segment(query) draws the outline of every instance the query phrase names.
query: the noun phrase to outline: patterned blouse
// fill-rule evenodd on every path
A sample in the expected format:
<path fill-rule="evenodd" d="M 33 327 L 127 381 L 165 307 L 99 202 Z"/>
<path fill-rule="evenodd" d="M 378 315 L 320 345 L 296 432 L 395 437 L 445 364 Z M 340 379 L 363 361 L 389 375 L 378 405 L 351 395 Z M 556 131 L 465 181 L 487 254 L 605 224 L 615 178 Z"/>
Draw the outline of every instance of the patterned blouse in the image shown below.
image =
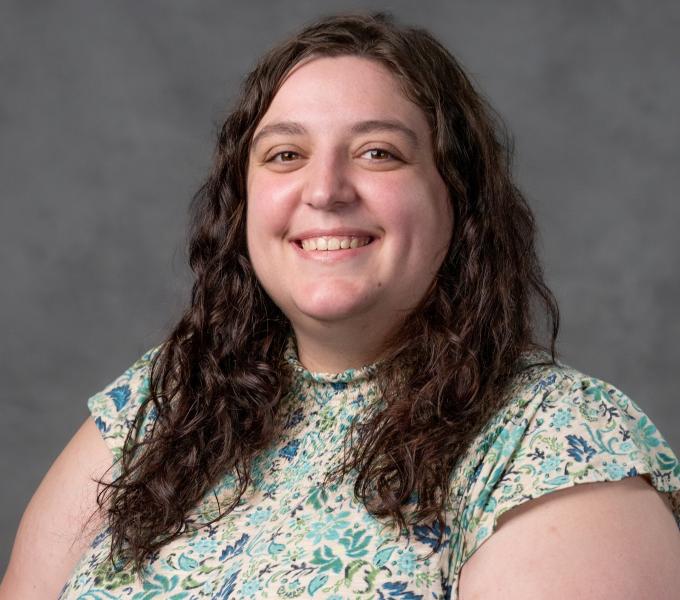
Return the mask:
<path fill-rule="evenodd" d="M 107 530 L 96 535 L 62 591 L 60 599 L 222 599 L 311 598 L 330 600 L 353 599 L 394 599 L 405 600 L 457 598 L 460 568 L 494 531 L 500 514 L 528 500 L 581 483 L 616 480 L 644 474 L 658 491 L 667 495 L 680 528 L 680 462 L 655 426 L 634 402 L 611 385 L 565 366 L 528 368 L 508 386 L 506 406 L 488 423 L 451 476 L 451 493 L 459 510 L 447 512 L 441 547 L 433 553 L 439 530 L 425 524 L 410 528 L 408 536 L 370 515 L 352 493 L 356 477 L 346 476 L 344 482 L 321 487 L 324 472 L 340 456 L 348 424 L 377 399 L 374 364 L 338 374 L 311 373 L 299 363 L 292 338 L 285 354 L 295 376 L 281 408 L 285 434 L 268 450 L 257 457 L 253 465 L 253 482 L 235 510 L 212 525 L 186 533 L 152 556 L 141 578 L 107 561 L 110 538 Z M 88 405 L 100 431 L 116 458 L 141 401 L 147 396 L 152 349 L 109 386 L 89 399 Z M 235 479 L 229 474 L 197 506 L 195 516 L 204 522 L 217 516 L 216 498 L 227 498 Z"/>

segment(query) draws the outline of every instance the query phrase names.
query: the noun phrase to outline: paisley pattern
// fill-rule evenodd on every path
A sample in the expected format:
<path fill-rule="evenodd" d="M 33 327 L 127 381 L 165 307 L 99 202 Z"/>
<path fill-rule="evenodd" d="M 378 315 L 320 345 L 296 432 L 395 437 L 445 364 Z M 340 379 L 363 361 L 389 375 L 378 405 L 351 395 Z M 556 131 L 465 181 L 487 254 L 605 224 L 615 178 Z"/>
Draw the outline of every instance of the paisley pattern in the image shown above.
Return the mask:
<path fill-rule="evenodd" d="M 235 510 L 215 523 L 189 532 L 153 555 L 142 578 L 106 561 L 110 535 L 104 530 L 95 537 L 59 596 L 63 599 L 262 599 L 266 598 L 381 599 L 417 600 L 456 597 L 460 567 L 494 531 L 499 515 L 520 503 L 577 484 L 644 475 L 659 492 L 667 494 L 680 528 L 680 463 L 662 435 L 636 404 L 612 386 L 567 367 L 529 366 L 508 386 L 506 407 L 489 422 L 453 473 L 442 547 L 433 553 L 439 530 L 426 523 L 401 532 L 371 516 L 353 494 L 354 476 L 323 488 L 323 475 L 341 456 L 344 437 L 351 422 L 365 415 L 365 410 L 379 401 L 375 384 L 375 364 L 337 374 L 310 373 L 299 363 L 292 337 L 285 354 L 294 377 L 282 406 L 283 433 L 277 443 L 257 457 L 253 466 L 254 481 Z M 140 403 L 148 393 L 148 377 L 153 348 L 119 378 L 87 402 L 102 435 L 117 458 Z M 219 503 L 225 505 L 235 480 L 228 474 L 190 515 L 197 523 L 216 517 Z M 150 426 L 154 417 L 152 410 L 145 417 L 145 428 Z"/>

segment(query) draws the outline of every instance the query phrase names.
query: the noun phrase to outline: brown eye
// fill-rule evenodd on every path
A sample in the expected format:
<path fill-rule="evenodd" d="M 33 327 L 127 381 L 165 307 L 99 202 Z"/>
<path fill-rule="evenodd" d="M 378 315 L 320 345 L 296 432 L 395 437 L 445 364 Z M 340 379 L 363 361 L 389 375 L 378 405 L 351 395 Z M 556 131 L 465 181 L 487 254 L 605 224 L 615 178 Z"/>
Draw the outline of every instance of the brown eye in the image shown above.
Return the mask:
<path fill-rule="evenodd" d="M 296 159 L 299 155 L 293 151 L 282 151 L 273 155 L 267 162 L 289 162 Z"/>
<path fill-rule="evenodd" d="M 368 150 L 363 154 L 368 154 L 370 159 L 378 160 L 379 161 L 383 161 L 391 159 L 396 159 L 396 156 L 390 152 L 384 149 L 380 148 L 373 148 Z"/>

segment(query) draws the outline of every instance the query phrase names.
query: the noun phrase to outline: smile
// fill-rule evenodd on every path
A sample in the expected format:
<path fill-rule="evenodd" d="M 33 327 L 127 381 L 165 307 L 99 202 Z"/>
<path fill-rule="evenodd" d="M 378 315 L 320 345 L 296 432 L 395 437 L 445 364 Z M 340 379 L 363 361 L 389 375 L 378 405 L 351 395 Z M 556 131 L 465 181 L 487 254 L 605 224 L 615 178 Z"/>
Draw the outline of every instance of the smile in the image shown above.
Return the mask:
<path fill-rule="evenodd" d="M 304 239 L 299 242 L 301 248 L 306 251 L 333 251 L 358 248 L 367 245 L 372 241 L 372 237 L 361 237 L 347 236 L 343 237 L 327 236 L 320 236 L 322 237 Z"/>
<path fill-rule="evenodd" d="M 375 245 L 378 238 L 368 237 L 344 237 L 325 236 L 318 238 L 307 238 L 303 240 L 296 240 L 289 243 L 297 255 L 306 260 L 328 264 L 347 261 L 370 252 Z"/>

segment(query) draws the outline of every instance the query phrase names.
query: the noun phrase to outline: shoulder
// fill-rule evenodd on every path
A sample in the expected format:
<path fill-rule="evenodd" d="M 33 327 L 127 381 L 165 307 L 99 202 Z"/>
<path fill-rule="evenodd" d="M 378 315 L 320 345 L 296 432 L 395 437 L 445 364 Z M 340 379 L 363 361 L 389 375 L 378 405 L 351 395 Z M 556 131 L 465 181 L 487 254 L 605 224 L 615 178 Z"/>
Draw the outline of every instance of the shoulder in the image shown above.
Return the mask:
<path fill-rule="evenodd" d="M 680 574 L 676 568 L 680 557 L 680 535 L 672 515 L 659 494 L 641 477 L 630 477 L 617 481 L 601 482 L 572 486 L 524 503 L 503 515 L 497 530 L 462 567 L 458 584 L 458 597 L 462 600 L 481 598 L 488 600 L 530 600 L 549 597 L 557 600 L 575 598 L 617 598 L 628 600 L 640 598 L 672 599 L 680 583 Z"/>
<path fill-rule="evenodd" d="M 140 408 L 148 397 L 150 372 L 153 360 L 159 351 L 158 347 L 148 351 L 103 389 L 90 397 L 87 403 L 93 418 L 88 418 L 69 442 L 50 468 L 26 508 L 19 527 L 6 575 L 0 586 L 0 597 L 42 598 L 55 595 L 87 546 L 92 535 L 103 523 L 97 504 L 98 483 L 102 478 L 109 482 L 114 472 L 109 471 L 119 457 L 127 434 Z M 39 573 L 34 569 L 36 563 L 42 565 Z"/>
<path fill-rule="evenodd" d="M 469 451 L 455 478 L 465 502 L 461 522 L 464 540 L 463 563 L 493 533 L 502 514 L 527 501 L 577 484 L 619 480 L 642 475 L 660 492 L 668 494 L 680 524 L 680 465 L 672 449 L 656 426 L 637 404 L 615 386 L 565 365 L 528 365 L 507 385 L 507 399 L 502 410 L 487 425 Z"/>
<path fill-rule="evenodd" d="M 546 491 L 566 485 L 590 481 L 615 480 L 647 474 L 661 492 L 674 492 L 680 490 L 680 465 L 673 451 L 661 432 L 638 404 L 614 385 L 565 365 L 531 366 L 518 378 L 507 406 L 507 411 L 501 420 L 502 428 L 514 433 L 517 441 L 513 447 L 512 466 L 524 467 L 523 473 L 534 475 L 532 481 L 541 480 L 540 488 Z"/>
<path fill-rule="evenodd" d="M 37 598 L 54 597 L 88 544 L 92 532 L 101 526 L 102 515 L 97 512 L 97 481 L 104 478 L 111 464 L 111 455 L 98 433 L 92 420 L 88 418 L 72 438 L 51 466 L 30 501 L 21 519 L 5 576 L 0 587 L 0 598 Z"/>
<path fill-rule="evenodd" d="M 112 452 L 115 460 L 119 458 L 128 432 L 133 425 L 139 411 L 149 397 L 151 371 L 154 360 L 160 351 L 162 346 L 157 346 L 147 351 L 112 382 L 89 398 L 87 404 L 89 410 L 102 437 Z M 147 426 L 153 421 L 154 415 L 153 410 L 149 409 L 145 415 L 143 427 Z"/>
<path fill-rule="evenodd" d="M 662 493 L 666 515 L 672 514 L 680 526 L 680 465 L 672 449 L 652 421 L 636 403 L 613 385 L 563 364 L 534 364 L 539 355 L 528 356 L 524 368 L 508 385 L 505 406 L 487 425 L 471 448 L 456 480 L 464 502 L 460 524 L 462 540 L 458 566 L 459 570 L 494 533 L 505 519 L 524 510 L 533 515 L 537 512 L 530 509 L 546 503 L 557 507 L 557 500 L 568 494 L 576 498 L 593 494 L 592 487 L 579 484 L 598 484 L 620 482 L 621 489 L 628 489 L 631 480 L 641 481 L 657 498 Z M 558 502 L 564 511 L 582 510 L 582 504 Z M 597 496 L 606 504 L 606 493 Z M 566 511 L 561 517 L 569 519 Z"/>

